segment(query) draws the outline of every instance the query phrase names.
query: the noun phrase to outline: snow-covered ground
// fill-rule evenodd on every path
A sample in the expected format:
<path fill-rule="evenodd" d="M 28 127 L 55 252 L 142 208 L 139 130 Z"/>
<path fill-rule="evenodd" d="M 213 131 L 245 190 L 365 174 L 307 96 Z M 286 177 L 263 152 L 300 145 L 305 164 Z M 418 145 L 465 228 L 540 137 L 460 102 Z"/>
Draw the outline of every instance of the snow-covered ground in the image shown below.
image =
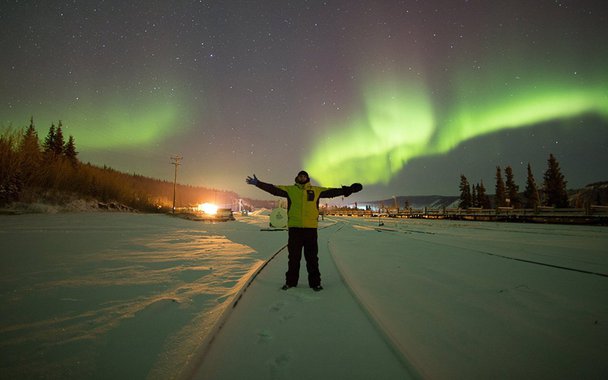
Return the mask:
<path fill-rule="evenodd" d="M 167 378 L 179 372 L 213 326 L 246 276 L 285 243 L 280 235 L 269 235 L 259 239 L 259 225 L 242 223 L 205 224 L 162 215 L 143 215 L 123 213 L 62 213 L 9 216 L 0 216 L 0 378 L 91 378 L 108 379 Z"/>
<path fill-rule="evenodd" d="M 604 228 L 590 227 L 437 221 L 397 223 L 380 233 L 359 227 L 359 233 L 345 231 L 330 241 L 330 250 L 351 287 L 407 360 L 423 378 L 444 379 L 500 378 L 509 379 L 606 378 L 608 373 L 608 231 Z"/>
<path fill-rule="evenodd" d="M 251 215 L 229 223 L 205 224 L 159 215 L 77 213 L 71 214 L 0 216 L 0 378 L 167 378 L 186 377 L 222 379 L 319 378 L 382 379 L 422 377 L 436 379 L 505 378 L 608 378 L 608 228 L 598 227 L 407 220 L 386 220 L 381 228 L 376 220 L 337 218 L 325 221 L 319 234 L 321 269 L 325 290 L 317 294 L 305 286 L 305 270 L 302 266 L 300 287 L 286 291 L 280 290 L 287 261 L 283 250 L 258 275 L 233 309 L 234 297 L 261 265 L 285 245 L 286 232 L 260 232 L 267 224 L 267 215 Z M 217 334 L 213 327 L 227 316 L 224 326 Z M 207 345 L 211 333 L 215 339 Z"/>

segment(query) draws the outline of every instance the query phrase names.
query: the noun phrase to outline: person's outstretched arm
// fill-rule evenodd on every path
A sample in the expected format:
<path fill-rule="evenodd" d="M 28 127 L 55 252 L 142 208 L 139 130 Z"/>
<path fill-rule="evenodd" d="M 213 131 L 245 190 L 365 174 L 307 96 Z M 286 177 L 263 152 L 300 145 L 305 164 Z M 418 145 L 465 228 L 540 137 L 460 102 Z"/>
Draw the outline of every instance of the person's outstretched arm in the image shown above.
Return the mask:
<path fill-rule="evenodd" d="M 340 188 L 332 188 L 325 190 L 320 193 L 320 198 L 331 198 L 339 196 L 343 196 L 347 197 L 353 193 L 361 191 L 363 187 L 360 183 L 354 183 L 349 186 L 343 186 Z"/>
<path fill-rule="evenodd" d="M 246 179 L 246 183 L 257 187 L 273 195 L 281 197 L 288 197 L 288 193 L 286 191 L 279 188 L 271 184 L 263 182 L 258 179 L 254 173 L 253 177 L 248 176 Z"/>

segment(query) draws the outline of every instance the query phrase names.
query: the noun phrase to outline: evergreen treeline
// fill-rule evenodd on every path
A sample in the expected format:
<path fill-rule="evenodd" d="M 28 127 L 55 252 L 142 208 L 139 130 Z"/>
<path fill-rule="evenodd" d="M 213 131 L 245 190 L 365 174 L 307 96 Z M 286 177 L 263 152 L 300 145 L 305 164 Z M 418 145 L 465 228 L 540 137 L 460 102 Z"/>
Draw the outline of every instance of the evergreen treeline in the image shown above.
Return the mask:
<path fill-rule="evenodd" d="M 528 164 L 526 186 L 523 193 L 519 193 L 519 187 L 515 182 L 512 168 L 508 165 L 504 170 L 504 180 L 501 168 L 497 165 L 495 177 L 496 181 L 493 203 L 485 193 L 485 188 L 482 182 L 471 187 L 465 175 L 460 175 L 460 200 L 459 207 L 465 209 L 473 207 L 491 208 L 492 204 L 496 207 L 531 208 L 542 206 L 561 208 L 569 206 L 568 197 L 566 186 L 567 182 L 562 173 L 556 158 L 550 153 L 547 169 L 544 174 L 542 187 L 538 189 L 530 164 Z"/>
<path fill-rule="evenodd" d="M 41 201 L 60 202 L 68 195 L 75 195 L 80 197 L 98 200 L 102 202 L 117 202 L 142 211 L 155 211 L 170 209 L 172 205 L 173 193 L 173 183 L 133 174 L 126 174 L 107 167 L 100 167 L 79 161 L 74 138 L 70 135 L 66 142 L 61 122 L 51 126 L 45 138 L 41 143 L 32 118 L 28 127 L 21 130 L 5 129 L 0 135 L 0 205 L 21 201 L 27 203 Z M 178 185 L 176 192 L 178 205 L 184 206 L 213 201 L 228 203 L 238 197 L 236 193 L 198 187 Z"/>

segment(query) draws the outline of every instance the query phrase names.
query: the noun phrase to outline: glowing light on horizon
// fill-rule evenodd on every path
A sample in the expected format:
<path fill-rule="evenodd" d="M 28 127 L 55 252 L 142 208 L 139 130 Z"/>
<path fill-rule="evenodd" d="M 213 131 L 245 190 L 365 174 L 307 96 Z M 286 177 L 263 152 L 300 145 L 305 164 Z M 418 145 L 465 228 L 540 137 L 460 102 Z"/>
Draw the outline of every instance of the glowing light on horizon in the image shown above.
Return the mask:
<path fill-rule="evenodd" d="M 198 211 L 201 212 L 211 215 L 213 215 L 217 214 L 218 208 L 218 206 L 214 204 L 208 203 L 202 203 L 204 204 L 199 204 L 197 207 Z"/>

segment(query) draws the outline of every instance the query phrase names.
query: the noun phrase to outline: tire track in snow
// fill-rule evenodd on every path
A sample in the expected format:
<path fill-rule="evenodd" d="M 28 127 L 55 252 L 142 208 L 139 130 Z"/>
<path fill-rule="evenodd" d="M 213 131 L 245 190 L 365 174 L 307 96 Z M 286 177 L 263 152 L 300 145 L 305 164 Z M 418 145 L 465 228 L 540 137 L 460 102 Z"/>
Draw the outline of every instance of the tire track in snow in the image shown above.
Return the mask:
<path fill-rule="evenodd" d="M 608 277 L 608 274 L 599 272 L 563 266 L 532 260 L 513 257 L 485 251 L 471 248 L 467 248 L 468 251 L 487 255 L 504 259 L 512 260 L 531 264 L 549 267 L 564 270 L 604 277 Z M 416 233 L 433 234 L 435 233 L 429 232 L 411 230 L 401 230 L 385 227 L 373 227 L 361 225 L 354 223 L 350 223 L 354 227 L 358 226 L 365 229 L 373 229 L 379 232 L 385 232 L 398 234 L 416 232 Z M 462 248 L 457 246 L 439 242 L 419 239 L 411 238 L 414 240 L 424 241 L 428 243 L 438 245 L 457 248 Z"/>
<path fill-rule="evenodd" d="M 361 308 L 367 315 L 369 319 L 376 327 L 384 338 L 387 344 L 398 358 L 414 379 L 420 379 L 427 378 L 421 371 L 422 366 L 418 365 L 412 361 L 407 353 L 407 349 L 403 346 L 397 337 L 390 333 L 390 329 L 382 321 L 382 319 L 370 305 L 365 302 L 363 297 L 357 292 L 353 285 L 353 279 L 343 270 L 343 266 L 337 255 L 334 254 L 333 244 L 330 237 L 327 241 L 327 245 L 330 256 L 335 265 L 340 276 L 346 287 Z M 333 233 L 339 233 L 346 223 L 339 223 L 337 228 Z"/>

